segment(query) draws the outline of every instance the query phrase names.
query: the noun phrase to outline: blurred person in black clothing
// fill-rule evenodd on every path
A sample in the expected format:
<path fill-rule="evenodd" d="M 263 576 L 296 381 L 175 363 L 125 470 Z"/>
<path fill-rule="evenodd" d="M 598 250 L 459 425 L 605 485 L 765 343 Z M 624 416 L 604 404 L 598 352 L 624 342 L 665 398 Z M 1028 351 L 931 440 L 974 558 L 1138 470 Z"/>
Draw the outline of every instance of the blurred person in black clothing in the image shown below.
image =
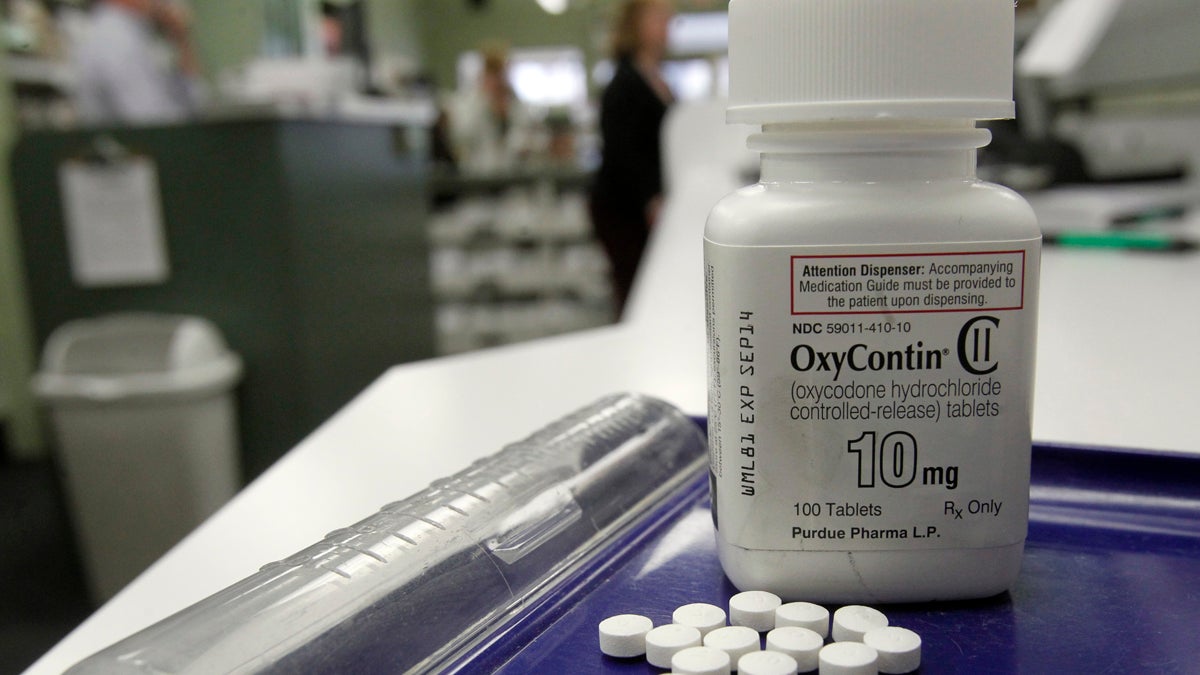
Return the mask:
<path fill-rule="evenodd" d="M 615 73 L 601 99 L 600 124 L 603 147 L 601 164 L 591 195 L 590 207 L 594 230 L 610 260 L 617 317 L 622 313 L 651 230 L 658 217 L 662 202 L 663 183 L 660 146 L 661 124 L 673 97 L 659 69 L 667 47 L 668 27 L 674 12 L 668 0 L 625 0 L 617 11 L 612 39 L 613 57 L 616 63 Z"/>

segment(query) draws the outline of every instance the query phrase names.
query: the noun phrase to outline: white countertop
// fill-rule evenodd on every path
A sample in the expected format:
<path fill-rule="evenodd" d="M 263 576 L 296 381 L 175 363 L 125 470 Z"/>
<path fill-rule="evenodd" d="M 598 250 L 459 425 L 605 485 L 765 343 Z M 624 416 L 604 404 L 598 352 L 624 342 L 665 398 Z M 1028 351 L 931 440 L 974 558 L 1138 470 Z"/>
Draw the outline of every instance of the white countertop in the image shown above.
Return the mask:
<path fill-rule="evenodd" d="M 635 289 L 626 321 L 619 326 L 397 367 L 389 371 L 93 615 L 26 672 L 57 673 L 82 658 L 254 572 L 261 564 L 291 555 L 335 528 L 346 526 L 525 435 L 552 419 L 614 391 L 629 390 L 658 396 L 693 414 L 704 414 L 706 403 L 705 343 L 701 270 L 701 231 L 707 210 L 734 185 L 720 176 L 693 176 L 691 182 L 678 182 Z M 1200 253 L 1166 254 L 1047 249 L 1043 261 L 1034 437 L 1039 442 L 1200 452 L 1200 347 Z"/>

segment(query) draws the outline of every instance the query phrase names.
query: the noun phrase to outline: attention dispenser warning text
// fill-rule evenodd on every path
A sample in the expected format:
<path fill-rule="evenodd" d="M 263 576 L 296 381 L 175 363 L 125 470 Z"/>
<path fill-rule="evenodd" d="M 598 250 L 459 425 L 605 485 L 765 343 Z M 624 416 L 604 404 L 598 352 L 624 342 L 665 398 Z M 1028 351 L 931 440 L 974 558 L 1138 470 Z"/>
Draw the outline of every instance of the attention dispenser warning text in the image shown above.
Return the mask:
<path fill-rule="evenodd" d="M 796 315 L 847 315 L 1016 310 L 1024 307 L 1025 251 L 827 256 L 793 256 L 791 260 L 791 314 Z"/>

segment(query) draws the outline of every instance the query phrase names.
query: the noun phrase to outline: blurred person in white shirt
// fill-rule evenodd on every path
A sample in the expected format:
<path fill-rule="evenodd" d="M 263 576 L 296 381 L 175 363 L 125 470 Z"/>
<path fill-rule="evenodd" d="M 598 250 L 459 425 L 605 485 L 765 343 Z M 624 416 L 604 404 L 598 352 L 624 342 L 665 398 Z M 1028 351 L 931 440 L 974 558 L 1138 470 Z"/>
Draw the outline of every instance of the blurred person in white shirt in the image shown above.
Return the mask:
<path fill-rule="evenodd" d="M 477 85 L 461 96 L 449 112 L 450 134 L 459 167 L 469 173 L 495 173 L 512 169 L 533 152 L 536 140 L 535 121 L 528 110 L 516 96 L 509 81 L 507 49 L 498 44 L 487 44 L 481 49 L 483 65 Z"/>
<path fill-rule="evenodd" d="M 191 16 L 185 7 L 169 0 L 98 0 L 92 11 L 90 24 L 84 38 L 75 50 L 74 59 L 78 72 L 77 104 L 82 121 L 91 124 L 147 124 L 181 122 L 191 116 L 199 100 L 199 67 L 190 38 Z"/>

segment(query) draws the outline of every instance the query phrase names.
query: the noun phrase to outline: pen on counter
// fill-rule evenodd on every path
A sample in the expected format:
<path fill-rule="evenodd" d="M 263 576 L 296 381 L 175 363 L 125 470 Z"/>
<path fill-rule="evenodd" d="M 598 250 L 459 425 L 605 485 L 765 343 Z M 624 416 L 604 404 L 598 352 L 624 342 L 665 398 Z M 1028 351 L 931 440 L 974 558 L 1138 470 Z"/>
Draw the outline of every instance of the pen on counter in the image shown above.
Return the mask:
<path fill-rule="evenodd" d="M 1185 205 L 1162 205 L 1164 206 L 1152 207 L 1143 209 L 1114 216 L 1111 221 L 1112 225 L 1117 228 L 1143 225 L 1156 222 L 1181 219 L 1188 213 L 1189 207 Z"/>
<path fill-rule="evenodd" d="M 1196 250 L 1198 246 L 1197 242 L 1173 235 L 1156 233 L 1142 233 L 1123 231 L 1067 231 L 1063 232 L 1045 234 L 1043 240 L 1044 244 L 1075 248 L 1089 248 L 1165 252 L 1180 252 Z"/>

